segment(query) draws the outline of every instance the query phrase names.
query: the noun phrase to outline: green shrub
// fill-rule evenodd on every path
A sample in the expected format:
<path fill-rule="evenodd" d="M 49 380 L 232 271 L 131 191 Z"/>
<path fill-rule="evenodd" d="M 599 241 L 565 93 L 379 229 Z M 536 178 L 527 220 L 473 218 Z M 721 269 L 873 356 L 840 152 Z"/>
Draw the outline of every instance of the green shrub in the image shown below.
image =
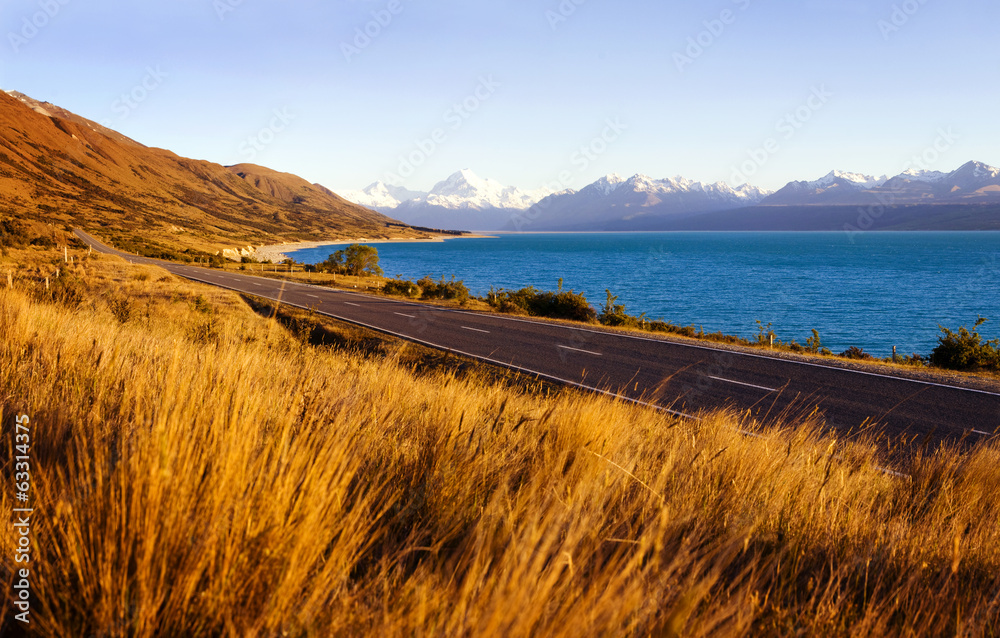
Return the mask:
<path fill-rule="evenodd" d="M 607 298 L 606 302 L 597 318 L 600 323 L 604 325 L 616 327 L 640 327 L 640 320 L 633 316 L 628 315 L 624 305 L 615 303 L 619 297 L 612 295 L 611 291 L 606 289 Z"/>
<path fill-rule="evenodd" d="M 419 298 L 422 292 L 419 286 L 410 280 L 394 279 L 386 282 L 383 288 L 383 292 L 388 295 L 402 296 L 412 298 Z"/>
<path fill-rule="evenodd" d="M 130 298 L 126 296 L 114 296 L 108 303 L 110 311 L 119 322 L 123 324 L 128 323 L 132 316 L 133 312 L 133 306 Z"/>
<path fill-rule="evenodd" d="M 957 333 L 939 325 L 943 334 L 939 339 L 939 344 L 932 353 L 930 359 L 931 364 L 938 367 L 955 370 L 985 370 L 1000 371 L 1000 339 L 984 341 L 977 329 L 986 322 L 987 318 L 979 317 L 971 332 L 964 326 L 960 327 Z"/>
<path fill-rule="evenodd" d="M 437 283 L 429 277 L 425 277 L 416 283 L 420 287 L 423 299 L 432 299 L 455 300 L 464 305 L 470 298 L 470 293 L 462 280 L 455 281 L 454 276 L 451 281 L 446 281 L 443 276 Z"/>
<path fill-rule="evenodd" d="M 560 279 L 560 288 L 559 292 L 543 291 L 530 287 L 515 291 L 503 290 L 490 292 L 487 299 L 492 308 L 504 313 L 563 319 L 585 322 L 593 322 L 598 315 L 583 295 L 572 291 L 562 292 Z"/>
<path fill-rule="evenodd" d="M 852 346 L 847 350 L 838 355 L 843 358 L 858 360 L 871 360 L 875 358 L 862 349 L 855 346 Z"/>
<path fill-rule="evenodd" d="M 811 337 L 807 339 L 806 346 L 806 350 L 811 353 L 815 354 L 832 355 L 832 352 L 828 349 L 822 346 L 820 336 L 818 330 L 814 329 L 813 328 Z"/>
<path fill-rule="evenodd" d="M 755 337 L 755 342 L 759 345 L 768 346 L 779 343 L 776 338 L 776 335 L 772 328 L 772 323 L 768 323 L 765 327 L 761 320 L 757 320 L 758 329 L 758 333 Z"/>
<path fill-rule="evenodd" d="M 0 221 L 0 245 L 12 248 L 22 248 L 28 244 L 30 240 L 28 228 L 24 223 L 16 219 L 4 219 Z"/>

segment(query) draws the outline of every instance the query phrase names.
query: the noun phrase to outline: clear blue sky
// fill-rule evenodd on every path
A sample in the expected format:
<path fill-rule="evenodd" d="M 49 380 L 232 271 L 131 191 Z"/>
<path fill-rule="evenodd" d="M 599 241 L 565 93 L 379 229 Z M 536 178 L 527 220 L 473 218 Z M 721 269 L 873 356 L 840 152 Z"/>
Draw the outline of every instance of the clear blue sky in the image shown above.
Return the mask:
<path fill-rule="evenodd" d="M 402 183 L 423 190 L 462 167 L 521 188 L 535 188 L 565 175 L 576 189 L 609 172 L 737 183 L 741 174 L 757 185 L 776 189 L 792 179 L 815 179 L 833 169 L 892 175 L 912 166 L 909 158 L 938 143 L 927 168 L 950 170 L 971 159 L 1000 165 L 1000 39 L 1000 6 L 993 0 L 738 0 L 679 2 L 620 0 L 144 0 L 5 0 L 0 25 L 0 86 L 55 103 L 113 127 L 145 144 L 228 165 L 249 160 L 341 190 L 360 188 L 399 170 L 399 156 L 421 157 L 418 143 L 436 136 L 435 147 Z M 957 140 L 940 141 L 940 129 L 951 130 Z M 355 39 L 365 29 L 375 37 Z"/>

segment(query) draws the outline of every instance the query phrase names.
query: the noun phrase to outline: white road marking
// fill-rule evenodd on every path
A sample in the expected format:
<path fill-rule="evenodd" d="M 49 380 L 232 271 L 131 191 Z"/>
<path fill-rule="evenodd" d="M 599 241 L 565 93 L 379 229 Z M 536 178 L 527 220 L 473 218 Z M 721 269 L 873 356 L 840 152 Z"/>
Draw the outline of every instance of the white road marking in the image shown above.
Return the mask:
<path fill-rule="evenodd" d="M 310 294 L 306 294 L 306 296 L 318 299 L 320 298 L 319 296 Z"/>
<path fill-rule="evenodd" d="M 983 436 L 993 436 L 993 433 L 990 433 L 978 430 L 973 429 L 972 432 Z"/>
<path fill-rule="evenodd" d="M 357 304 L 349 302 L 344 302 L 346 306 L 347 305 L 355 307 L 361 307 L 360 304 Z"/>
<path fill-rule="evenodd" d="M 591 355 L 596 356 L 604 356 L 600 353 L 595 352 L 559 345 L 558 345 L 557 348 Z"/>
<path fill-rule="evenodd" d="M 728 383 L 763 390 L 769 392 L 776 392 L 776 389 L 737 381 L 718 377 L 709 376 L 707 378 Z"/>
<path fill-rule="evenodd" d="M 412 315 L 409 315 L 401 313 L 394 313 L 395 315 L 408 318 L 415 319 L 416 317 Z"/>
<path fill-rule="evenodd" d="M 260 287 L 262 286 L 262 284 L 254 282 L 250 282 L 254 285 Z"/>
<path fill-rule="evenodd" d="M 475 328 L 464 326 L 462 326 L 462 329 L 475 332 L 486 334 L 491 334 L 490 331 L 483 330 Z"/>

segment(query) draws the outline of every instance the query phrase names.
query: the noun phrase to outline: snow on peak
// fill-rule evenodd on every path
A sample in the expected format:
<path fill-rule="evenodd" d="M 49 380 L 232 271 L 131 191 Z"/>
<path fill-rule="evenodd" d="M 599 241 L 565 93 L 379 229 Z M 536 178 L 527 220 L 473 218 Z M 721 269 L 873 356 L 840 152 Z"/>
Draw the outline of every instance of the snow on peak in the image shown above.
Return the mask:
<path fill-rule="evenodd" d="M 655 179 L 643 174 L 637 174 L 625 180 L 615 173 L 599 179 L 584 190 L 595 196 L 604 198 L 623 193 L 643 194 L 655 197 L 661 200 L 671 197 L 681 196 L 688 193 L 696 193 L 737 205 L 757 204 L 771 192 L 747 185 L 734 189 L 724 182 L 710 184 L 694 181 L 680 176 L 662 179 Z"/>
<path fill-rule="evenodd" d="M 948 177 L 948 174 L 938 171 L 910 169 L 901 174 L 900 176 L 910 181 L 929 183 L 939 182 Z"/>
<path fill-rule="evenodd" d="M 616 173 L 611 173 L 595 181 L 591 186 L 597 190 L 601 194 L 605 196 L 609 195 L 618 189 L 626 180 Z"/>
<path fill-rule="evenodd" d="M 452 175 L 435 185 L 430 192 L 430 196 L 449 197 L 474 197 L 503 192 L 505 187 L 500 183 L 490 179 L 482 179 L 469 169 L 464 169 Z"/>
<path fill-rule="evenodd" d="M 806 183 L 810 188 L 824 189 L 828 188 L 838 183 L 848 182 L 865 189 L 870 189 L 877 188 L 885 184 L 888 180 L 887 176 L 878 177 L 878 178 L 858 173 L 846 172 L 834 170 L 824 177 L 818 180 Z"/>
<path fill-rule="evenodd" d="M 345 199 L 359 205 L 374 209 L 385 208 L 393 208 L 397 207 L 402 203 L 390 191 L 388 186 L 379 180 L 361 191 L 346 191 L 340 194 Z"/>
<path fill-rule="evenodd" d="M 425 198 L 420 198 L 414 201 L 450 209 L 477 209 L 500 208 L 527 209 L 549 193 L 544 191 L 526 193 L 514 187 L 507 187 L 494 180 L 481 178 L 468 168 L 452 175 L 444 181 L 438 183 Z"/>
<path fill-rule="evenodd" d="M 981 180 L 992 179 L 996 179 L 1000 174 L 1000 169 L 988 165 L 974 160 L 971 164 L 974 170 L 973 174 L 975 179 Z"/>

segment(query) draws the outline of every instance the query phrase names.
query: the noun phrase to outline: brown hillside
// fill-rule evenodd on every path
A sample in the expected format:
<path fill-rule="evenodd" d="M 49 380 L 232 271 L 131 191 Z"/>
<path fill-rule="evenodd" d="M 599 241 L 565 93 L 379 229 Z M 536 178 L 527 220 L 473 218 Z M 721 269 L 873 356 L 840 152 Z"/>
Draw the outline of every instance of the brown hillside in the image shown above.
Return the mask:
<path fill-rule="evenodd" d="M 118 234 L 189 248 L 212 249 L 237 245 L 273 243 L 287 241 L 400 236 L 402 231 L 386 228 L 387 217 L 351 203 L 296 176 L 246 164 L 229 169 L 214 163 L 183 158 L 163 149 L 150 148 L 56 106 L 0 91 L 0 216 L 65 225 L 77 225 L 103 236 Z M 407 236 L 420 236 L 407 230 Z"/>

